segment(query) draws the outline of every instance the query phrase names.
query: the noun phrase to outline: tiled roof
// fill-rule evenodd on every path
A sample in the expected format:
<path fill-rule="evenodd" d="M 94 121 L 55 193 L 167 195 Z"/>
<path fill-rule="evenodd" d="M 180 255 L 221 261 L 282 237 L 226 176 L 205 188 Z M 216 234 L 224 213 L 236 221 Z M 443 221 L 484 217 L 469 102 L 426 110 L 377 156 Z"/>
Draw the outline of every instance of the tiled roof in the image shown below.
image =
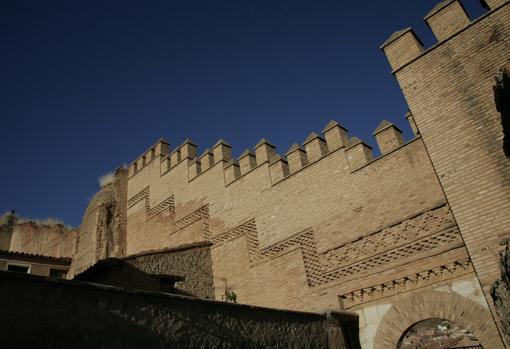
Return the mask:
<path fill-rule="evenodd" d="M 71 263 L 72 259 L 67 257 L 57 257 L 38 254 L 33 254 L 25 252 L 16 251 L 0 250 L 0 255 L 9 255 L 14 256 L 25 257 L 42 258 L 50 260 L 58 260 L 58 261 Z"/>

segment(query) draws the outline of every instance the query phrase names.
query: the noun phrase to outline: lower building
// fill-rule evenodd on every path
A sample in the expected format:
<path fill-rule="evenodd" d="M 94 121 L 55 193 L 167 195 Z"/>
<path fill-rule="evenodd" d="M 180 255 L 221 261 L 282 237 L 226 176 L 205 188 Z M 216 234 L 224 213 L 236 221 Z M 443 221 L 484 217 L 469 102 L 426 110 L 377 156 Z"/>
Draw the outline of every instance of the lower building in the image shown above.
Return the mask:
<path fill-rule="evenodd" d="M 0 270 L 26 274 L 31 274 L 43 276 L 48 276 L 53 278 L 66 279 L 71 263 L 71 258 L 63 258 L 30 254 L 28 253 L 0 250 Z"/>

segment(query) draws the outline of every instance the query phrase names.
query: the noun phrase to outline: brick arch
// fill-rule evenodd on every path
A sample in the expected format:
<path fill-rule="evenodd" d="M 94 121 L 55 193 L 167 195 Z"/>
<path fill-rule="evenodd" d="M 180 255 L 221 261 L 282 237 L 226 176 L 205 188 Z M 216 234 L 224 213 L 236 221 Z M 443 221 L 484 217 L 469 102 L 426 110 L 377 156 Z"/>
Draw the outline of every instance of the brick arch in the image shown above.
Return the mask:
<path fill-rule="evenodd" d="M 489 310 L 478 303 L 454 293 L 450 293 L 433 291 L 423 291 L 425 292 L 416 293 L 395 302 L 390 309 L 384 316 L 381 321 L 374 340 L 374 349 L 396 349 L 401 337 L 410 327 L 418 322 L 432 318 L 438 318 L 448 320 L 456 323 L 472 332 L 485 348 L 502 348 L 499 340 L 499 336 L 494 324 Z"/>

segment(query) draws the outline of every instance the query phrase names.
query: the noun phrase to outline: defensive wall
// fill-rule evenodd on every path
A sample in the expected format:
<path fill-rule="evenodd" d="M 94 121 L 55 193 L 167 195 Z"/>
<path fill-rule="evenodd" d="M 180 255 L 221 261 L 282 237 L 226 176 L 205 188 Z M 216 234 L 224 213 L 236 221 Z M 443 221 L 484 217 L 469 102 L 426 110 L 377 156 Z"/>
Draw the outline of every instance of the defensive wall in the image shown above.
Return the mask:
<path fill-rule="evenodd" d="M 324 138 L 312 134 L 304 143 L 304 149 L 293 145 L 285 158 L 277 155 L 270 143 L 264 140 L 255 146 L 254 155 L 246 152 L 236 161 L 229 159 L 226 141 L 219 141 L 213 149 L 223 148 L 219 158 L 206 152 L 210 166 L 202 171 L 200 158 L 193 157 L 196 146 L 188 140 L 170 154 L 167 144 L 161 141 L 147 151 L 145 164 L 134 171 L 133 163 L 128 181 L 127 228 L 126 251 L 130 254 L 164 245 L 173 245 L 205 239 L 211 241 L 215 290 L 217 300 L 226 290 L 234 291 L 242 303 L 289 309 L 315 311 L 340 308 L 356 310 L 360 316 L 361 341 L 364 348 L 372 348 L 377 342 L 377 329 L 387 320 L 386 314 L 398 300 L 410 295 L 413 300 L 424 292 L 432 292 L 436 304 L 446 304 L 444 297 L 458 297 L 457 307 L 440 314 L 456 321 L 469 310 L 471 317 L 460 322 L 487 343 L 498 347 L 498 335 L 458 229 L 429 160 L 421 138 L 417 137 L 404 144 L 399 129 L 384 121 L 374 132 L 383 155 L 374 159 L 367 144 L 355 138 L 348 139 L 347 131 L 333 121 L 325 127 Z M 412 319 L 416 322 L 425 319 L 427 315 L 415 308 L 407 308 L 407 313 L 425 317 Z M 292 157 L 293 150 L 300 156 L 297 168 Z M 187 153 L 191 155 L 179 158 L 174 154 Z M 409 327 L 415 322 L 400 321 Z M 247 165 L 242 162 L 247 156 L 250 160 Z M 333 139 L 327 131 L 337 136 Z M 177 159 L 172 166 L 172 156 Z"/>

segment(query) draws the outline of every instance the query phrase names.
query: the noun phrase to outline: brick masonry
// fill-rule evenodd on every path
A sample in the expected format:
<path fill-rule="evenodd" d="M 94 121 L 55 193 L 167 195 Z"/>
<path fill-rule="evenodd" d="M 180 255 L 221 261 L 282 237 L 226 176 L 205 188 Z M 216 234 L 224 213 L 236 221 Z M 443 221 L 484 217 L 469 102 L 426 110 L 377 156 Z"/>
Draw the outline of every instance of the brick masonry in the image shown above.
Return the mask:
<path fill-rule="evenodd" d="M 488 3 L 492 10 L 474 22 L 463 20 L 461 8 L 440 11 L 433 16 L 443 23 L 456 23 L 448 35 L 438 34 L 439 42 L 427 51 L 397 65 L 393 65 L 395 75 L 402 89 L 455 218 L 484 291 L 492 308 L 488 290 L 495 280 L 499 277 L 498 254 L 502 242 L 510 237 L 510 163 L 502 151 L 502 131 L 500 118 L 494 103 L 493 89 L 495 75 L 510 57 L 510 7 L 507 1 L 496 1 Z M 390 57 L 406 51 L 406 47 L 394 47 L 390 45 L 383 48 Z M 409 46 L 409 50 L 414 50 L 414 46 Z"/>

